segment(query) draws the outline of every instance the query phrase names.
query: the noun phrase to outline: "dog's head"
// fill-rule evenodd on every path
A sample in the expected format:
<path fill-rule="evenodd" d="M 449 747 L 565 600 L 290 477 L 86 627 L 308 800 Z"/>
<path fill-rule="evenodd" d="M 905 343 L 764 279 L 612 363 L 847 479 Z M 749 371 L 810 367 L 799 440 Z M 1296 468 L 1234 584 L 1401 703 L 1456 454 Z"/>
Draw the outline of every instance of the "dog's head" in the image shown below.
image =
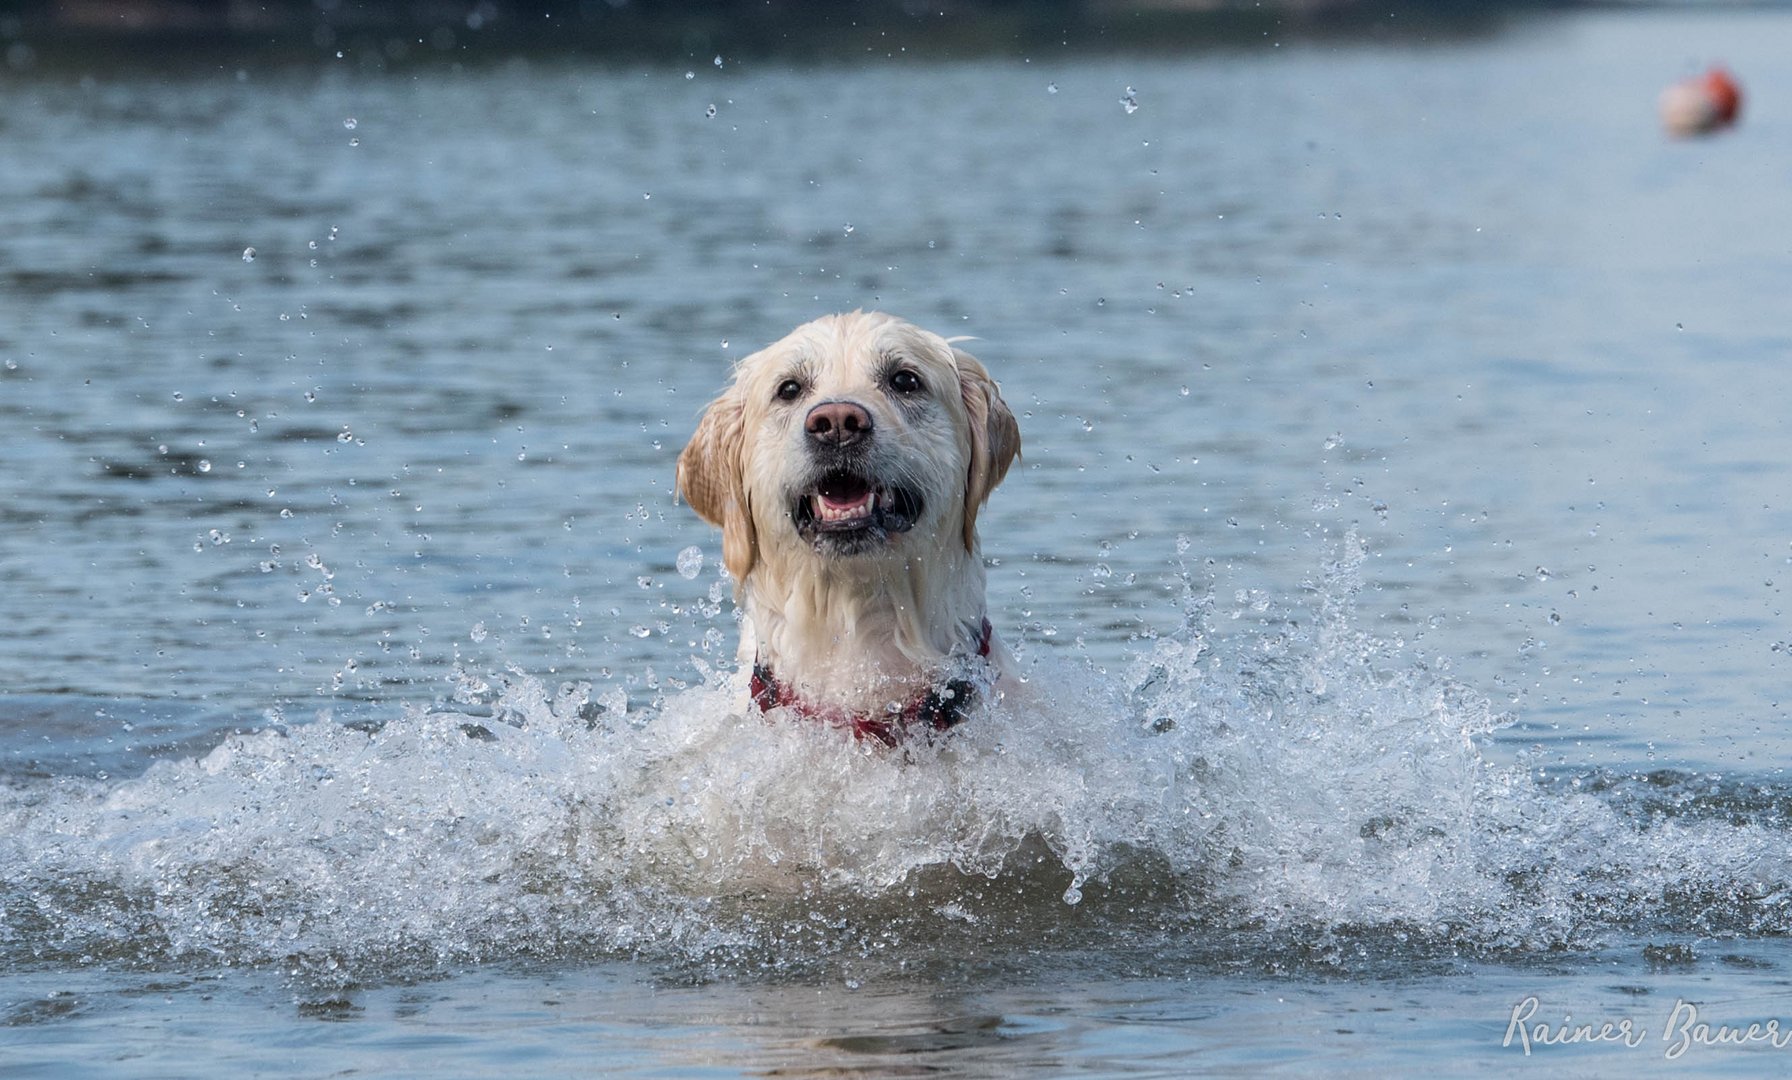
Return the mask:
<path fill-rule="evenodd" d="M 724 529 L 724 561 L 737 581 L 744 581 L 764 552 L 804 550 L 839 560 L 905 559 L 950 542 L 974 553 L 976 513 L 1019 453 L 1019 427 L 982 364 L 941 337 L 881 313 L 854 313 L 821 318 L 738 362 L 732 384 L 710 406 L 678 461 L 677 487 L 701 517 Z"/>

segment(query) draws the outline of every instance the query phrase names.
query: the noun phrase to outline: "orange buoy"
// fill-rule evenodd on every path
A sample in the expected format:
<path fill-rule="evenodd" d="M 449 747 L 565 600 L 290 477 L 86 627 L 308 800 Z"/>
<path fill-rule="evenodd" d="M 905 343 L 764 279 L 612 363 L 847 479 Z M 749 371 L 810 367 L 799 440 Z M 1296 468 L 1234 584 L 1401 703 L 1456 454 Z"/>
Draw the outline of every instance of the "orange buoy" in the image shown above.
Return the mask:
<path fill-rule="evenodd" d="M 1672 135 L 1685 136 L 1714 132 L 1735 123 L 1741 104 L 1741 88 L 1725 69 L 1718 65 L 1702 75 L 1675 83 L 1664 90 L 1659 98 L 1659 108 L 1663 125 Z"/>

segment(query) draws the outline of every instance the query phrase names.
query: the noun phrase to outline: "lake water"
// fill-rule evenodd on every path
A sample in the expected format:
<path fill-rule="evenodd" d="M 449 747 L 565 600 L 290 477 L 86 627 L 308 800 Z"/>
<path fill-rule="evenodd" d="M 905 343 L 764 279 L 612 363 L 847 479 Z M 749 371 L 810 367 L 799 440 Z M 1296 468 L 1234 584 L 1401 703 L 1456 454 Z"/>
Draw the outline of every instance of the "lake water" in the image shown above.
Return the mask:
<path fill-rule="evenodd" d="M 16 69 L 0 78 L 0 446 L 0 1065 L 8 1076 L 1086 1073 L 1762 1072 L 1792 1053 L 1764 1040 L 1716 1045 L 1719 1025 L 1792 1024 L 1792 740 L 1788 737 L 1792 232 L 1792 12 L 1547 14 L 1431 38 L 1275 41 L 1219 49 L 787 62 L 720 57 L 638 68 L 558 59 L 367 72 L 355 64 Z M 983 517 L 993 617 L 1050 708 L 1000 708 L 908 758 L 731 711 L 733 620 L 716 537 L 671 496 L 674 458 L 730 362 L 819 313 L 879 307 L 973 343 L 1022 421 L 1025 454 Z M 1655 126 L 1655 94 L 1715 58 L 1732 65 L 1747 92 L 1742 125 L 1719 138 L 1672 143 Z M 1523 1038 L 1628 1020 L 1634 1044 Z"/>

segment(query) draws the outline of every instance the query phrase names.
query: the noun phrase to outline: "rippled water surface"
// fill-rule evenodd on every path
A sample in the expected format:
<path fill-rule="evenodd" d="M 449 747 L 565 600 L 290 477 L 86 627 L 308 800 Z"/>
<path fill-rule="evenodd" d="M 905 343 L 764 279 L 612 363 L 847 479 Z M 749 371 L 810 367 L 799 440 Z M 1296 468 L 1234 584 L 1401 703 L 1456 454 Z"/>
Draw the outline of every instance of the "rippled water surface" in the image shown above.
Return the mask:
<path fill-rule="evenodd" d="M 0 1055 L 10 1075 L 604 1074 L 612 1071 L 1311 1072 L 1700 1069 L 1752 1073 L 1792 1049 L 1695 1041 L 1683 1004 L 1712 1027 L 1792 1017 L 1792 796 L 1784 718 L 1792 516 L 1784 402 L 1792 398 L 1789 16 L 1767 13 L 1540 17 L 1422 39 L 1283 41 L 1196 51 L 792 63 L 694 55 L 688 65 L 628 67 L 558 58 L 372 73 L 344 65 L 13 71 L 0 79 L 0 432 Z M 994 620 L 1021 655 L 1028 686 L 943 744 L 897 756 L 733 711 L 733 620 L 716 537 L 671 497 L 673 460 L 732 361 L 818 313 L 880 307 L 973 343 L 1022 421 L 1024 456 L 982 518 Z M 1660 87 L 1722 57 L 1749 94 L 1739 129 L 1701 142 L 1668 142 L 1652 116 Z M 1511 1019 L 1534 996 L 1533 1025 L 1632 1020 L 1647 1039 L 1524 1048 Z"/>

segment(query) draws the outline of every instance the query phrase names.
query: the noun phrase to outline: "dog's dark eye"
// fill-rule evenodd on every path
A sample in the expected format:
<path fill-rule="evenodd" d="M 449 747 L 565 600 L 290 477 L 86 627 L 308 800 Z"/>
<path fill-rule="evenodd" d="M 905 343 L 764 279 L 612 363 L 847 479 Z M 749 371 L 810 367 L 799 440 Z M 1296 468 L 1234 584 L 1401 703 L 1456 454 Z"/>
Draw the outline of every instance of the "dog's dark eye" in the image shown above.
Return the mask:
<path fill-rule="evenodd" d="M 788 402 L 793 401 L 800 397 L 803 389 L 802 385 L 797 379 L 787 379 L 777 387 L 776 395 L 779 400 Z"/>
<path fill-rule="evenodd" d="M 899 369 L 891 375 L 889 381 L 891 388 L 899 394 L 911 394 L 919 392 L 923 387 L 923 382 L 917 373 L 908 369 Z"/>

